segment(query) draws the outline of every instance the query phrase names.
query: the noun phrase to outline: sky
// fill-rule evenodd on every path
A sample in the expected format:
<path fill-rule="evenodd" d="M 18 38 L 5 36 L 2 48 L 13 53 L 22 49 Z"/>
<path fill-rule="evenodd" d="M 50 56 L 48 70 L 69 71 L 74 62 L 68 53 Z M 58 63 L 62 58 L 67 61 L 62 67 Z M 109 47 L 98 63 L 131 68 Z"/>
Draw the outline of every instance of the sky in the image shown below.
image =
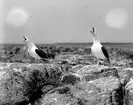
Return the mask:
<path fill-rule="evenodd" d="M 22 36 L 26 36 L 30 38 L 29 39 L 35 43 L 47 43 L 74 42 L 85 43 L 92 42 L 92 37 L 90 31 L 93 26 L 97 30 L 98 36 L 101 42 L 133 42 L 133 11 L 132 13 L 133 7 L 133 1 L 131 0 L 0 0 L 0 38 L 0 43 L 22 43 Z"/>

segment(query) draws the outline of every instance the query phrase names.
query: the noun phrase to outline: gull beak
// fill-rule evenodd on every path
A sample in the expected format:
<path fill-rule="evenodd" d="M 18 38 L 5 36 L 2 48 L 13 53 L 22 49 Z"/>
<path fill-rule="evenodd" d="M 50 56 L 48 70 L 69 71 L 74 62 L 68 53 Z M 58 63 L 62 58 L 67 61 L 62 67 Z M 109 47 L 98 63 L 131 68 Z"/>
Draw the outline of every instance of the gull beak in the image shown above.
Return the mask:
<path fill-rule="evenodd" d="M 23 43 L 26 39 L 25 36 L 23 36 L 24 40 L 22 40 Z"/>
<path fill-rule="evenodd" d="M 90 31 L 93 35 L 96 34 L 96 31 L 94 27 L 93 26 L 91 31 Z"/>
<path fill-rule="evenodd" d="M 94 33 L 95 31 L 95 30 L 93 26 L 92 29 Z"/>

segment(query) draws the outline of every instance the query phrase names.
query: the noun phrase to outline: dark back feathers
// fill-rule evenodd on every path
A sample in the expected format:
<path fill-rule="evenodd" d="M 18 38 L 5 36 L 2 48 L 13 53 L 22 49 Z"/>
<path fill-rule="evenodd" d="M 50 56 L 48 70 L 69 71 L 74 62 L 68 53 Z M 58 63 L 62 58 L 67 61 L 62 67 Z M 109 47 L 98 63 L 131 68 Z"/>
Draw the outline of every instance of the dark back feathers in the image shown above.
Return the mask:
<path fill-rule="evenodd" d="M 104 55 L 107 59 L 109 62 L 110 62 L 108 53 L 105 47 L 103 45 L 101 48 Z"/>
<path fill-rule="evenodd" d="M 39 48 L 35 50 L 38 55 L 42 58 L 48 58 L 46 53 Z"/>

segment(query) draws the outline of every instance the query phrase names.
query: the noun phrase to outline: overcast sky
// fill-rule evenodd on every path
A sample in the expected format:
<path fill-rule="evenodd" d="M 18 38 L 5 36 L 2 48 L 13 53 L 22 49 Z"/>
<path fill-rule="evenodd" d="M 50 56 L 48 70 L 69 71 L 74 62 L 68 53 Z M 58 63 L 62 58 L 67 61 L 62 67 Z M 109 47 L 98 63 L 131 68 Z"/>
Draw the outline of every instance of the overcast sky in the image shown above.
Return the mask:
<path fill-rule="evenodd" d="M 1 36 L 0 43 L 22 43 L 22 36 L 28 36 L 33 42 L 38 43 L 43 43 L 74 42 L 92 42 L 92 39 L 90 31 L 93 25 L 96 29 L 99 35 L 99 39 L 103 42 L 133 42 L 133 0 L 4 0 L 0 0 L 0 24 L 1 22 L 0 29 L 1 33 L 0 31 Z M 106 20 L 107 14 L 111 11 L 118 8 L 124 9 L 123 10 L 126 15 L 124 19 L 126 19 L 126 21 L 118 18 L 118 19 L 114 21 L 114 25 L 115 23 L 116 25 L 117 21 L 121 20 L 125 22 L 121 28 L 112 27 L 107 24 L 105 20 Z M 14 8 L 18 8 L 23 10 L 25 14 L 27 17 L 23 25 L 19 26 L 15 26 L 10 24 L 7 22 L 7 18 L 13 7 Z M 17 20 L 14 16 L 14 21 Z M 123 14 L 119 16 L 123 17 Z M 109 20 L 110 22 L 110 17 Z"/>

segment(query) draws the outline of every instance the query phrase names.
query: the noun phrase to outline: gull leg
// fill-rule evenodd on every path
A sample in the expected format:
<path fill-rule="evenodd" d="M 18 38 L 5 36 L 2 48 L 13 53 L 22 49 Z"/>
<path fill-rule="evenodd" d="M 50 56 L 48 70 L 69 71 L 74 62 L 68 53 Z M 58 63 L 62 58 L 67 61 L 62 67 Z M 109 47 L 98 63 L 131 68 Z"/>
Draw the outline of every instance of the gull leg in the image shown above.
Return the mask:
<path fill-rule="evenodd" d="M 95 56 L 94 59 L 94 63 L 97 62 L 97 58 Z"/>
<path fill-rule="evenodd" d="M 105 62 L 104 59 L 100 59 L 100 61 L 99 65 L 104 66 L 105 66 Z"/>
<path fill-rule="evenodd" d="M 38 59 L 38 63 L 40 63 L 40 59 Z"/>
<path fill-rule="evenodd" d="M 37 65 L 39 62 L 37 58 L 37 60 Z"/>
<path fill-rule="evenodd" d="M 97 65 L 99 65 L 99 59 L 97 57 Z"/>
<path fill-rule="evenodd" d="M 102 64 L 100 59 L 97 58 L 97 65 L 101 65 Z"/>
<path fill-rule="evenodd" d="M 41 60 L 45 63 L 49 63 L 49 60 L 45 58 L 44 58 Z"/>
<path fill-rule="evenodd" d="M 37 59 L 35 59 L 35 63 L 37 63 Z"/>
<path fill-rule="evenodd" d="M 40 60 L 39 59 L 35 59 L 35 63 L 37 63 L 38 64 Z"/>

